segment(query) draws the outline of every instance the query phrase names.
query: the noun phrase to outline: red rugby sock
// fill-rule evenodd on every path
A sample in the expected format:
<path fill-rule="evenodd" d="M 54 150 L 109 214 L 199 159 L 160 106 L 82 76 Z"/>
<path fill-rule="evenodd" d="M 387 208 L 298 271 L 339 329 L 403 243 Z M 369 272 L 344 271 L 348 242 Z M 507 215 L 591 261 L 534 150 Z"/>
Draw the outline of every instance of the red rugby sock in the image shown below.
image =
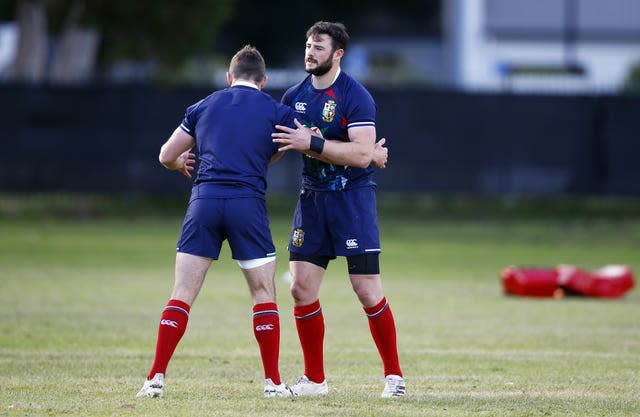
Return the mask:
<path fill-rule="evenodd" d="M 385 376 L 392 374 L 402 376 L 402 372 L 400 368 L 397 349 L 396 333 L 394 317 L 385 297 L 375 306 L 363 309 L 367 315 L 371 333 L 383 362 Z"/>
<path fill-rule="evenodd" d="M 260 349 L 260 353 L 264 370 L 265 379 L 270 378 L 274 384 L 279 385 L 281 381 L 279 370 L 280 325 L 279 320 L 278 308 L 276 303 L 263 303 L 254 305 L 253 310 L 253 322 L 254 334 Z"/>
<path fill-rule="evenodd" d="M 176 347 L 186 330 L 190 309 L 189 305 L 179 300 L 170 299 L 162 314 L 159 326 L 155 356 L 154 361 L 148 379 L 152 379 L 156 373 L 166 374 L 167 367 Z"/>
<path fill-rule="evenodd" d="M 303 353 L 305 370 L 304 373 L 312 382 L 320 383 L 325 380 L 323 364 L 324 319 L 319 300 L 309 305 L 297 307 L 294 308 L 294 314 L 296 321 L 296 326 Z"/>

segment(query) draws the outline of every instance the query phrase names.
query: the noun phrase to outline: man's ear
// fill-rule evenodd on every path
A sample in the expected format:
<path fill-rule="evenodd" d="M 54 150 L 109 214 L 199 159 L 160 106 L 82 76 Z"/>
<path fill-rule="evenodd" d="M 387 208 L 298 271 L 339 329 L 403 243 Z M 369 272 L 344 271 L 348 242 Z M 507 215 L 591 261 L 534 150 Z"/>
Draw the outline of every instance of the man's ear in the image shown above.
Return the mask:
<path fill-rule="evenodd" d="M 231 86 L 233 83 L 233 77 L 231 73 L 229 72 L 226 73 L 227 82 L 228 86 Z"/>
<path fill-rule="evenodd" d="M 258 84 L 259 89 L 261 90 L 265 88 L 267 84 L 268 78 L 266 74 L 261 81 Z"/>

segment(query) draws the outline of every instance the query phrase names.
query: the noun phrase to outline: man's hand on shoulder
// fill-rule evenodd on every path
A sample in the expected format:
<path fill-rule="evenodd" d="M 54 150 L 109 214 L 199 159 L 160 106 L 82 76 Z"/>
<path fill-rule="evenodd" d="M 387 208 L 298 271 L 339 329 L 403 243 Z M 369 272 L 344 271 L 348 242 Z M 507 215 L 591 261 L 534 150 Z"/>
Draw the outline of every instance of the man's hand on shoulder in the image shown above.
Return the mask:
<path fill-rule="evenodd" d="M 309 152 L 311 141 L 311 136 L 320 131 L 316 129 L 315 131 L 302 125 L 297 119 L 293 119 L 297 128 L 294 129 L 287 126 L 277 125 L 274 127 L 279 131 L 272 133 L 273 142 L 280 144 L 279 152 L 283 152 L 287 150 L 295 150 L 304 153 Z"/>

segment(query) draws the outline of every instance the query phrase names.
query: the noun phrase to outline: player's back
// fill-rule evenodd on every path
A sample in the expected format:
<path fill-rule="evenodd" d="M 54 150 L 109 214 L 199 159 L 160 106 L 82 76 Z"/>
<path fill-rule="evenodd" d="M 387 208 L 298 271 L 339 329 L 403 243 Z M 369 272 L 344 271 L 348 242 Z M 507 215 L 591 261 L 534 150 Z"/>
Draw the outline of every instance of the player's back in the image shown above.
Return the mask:
<path fill-rule="evenodd" d="M 184 122 L 192 124 L 198 154 L 199 166 L 195 184 L 234 194 L 264 194 L 266 190 L 266 174 L 269 161 L 278 148 L 273 142 L 271 136 L 276 124 L 292 125 L 293 111 L 257 89 L 245 86 L 234 86 L 214 93 L 188 109 Z"/>

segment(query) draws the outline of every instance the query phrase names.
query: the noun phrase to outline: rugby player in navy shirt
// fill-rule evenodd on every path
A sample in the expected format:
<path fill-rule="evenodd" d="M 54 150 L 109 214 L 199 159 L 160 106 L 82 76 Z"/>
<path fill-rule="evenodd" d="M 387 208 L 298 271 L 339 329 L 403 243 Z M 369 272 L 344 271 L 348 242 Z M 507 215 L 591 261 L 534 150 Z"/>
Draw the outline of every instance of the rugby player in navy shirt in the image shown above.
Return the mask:
<path fill-rule="evenodd" d="M 218 259 L 222 243 L 228 239 L 233 259 L 237 261 L 247 281 L 253 303 L 253 330 L 259 346 L 265 376 L 264 393 L 266 397 L 292 396 L 292 392 L 279 375 L 279 356 L 280 328 L 274 281 L 276 252 L 273 244 L 265 204 L 267 165 L 279 157 L 278 146 L 270 139 L 275 125 L 293 126 L 294 113 L 291 108 L 280 103 L 260 90 L 266 85 L 265 64 L 260 52 L 251 46 L 244 46 L 231 60 L 227 80 L 230 87 L 216 92 L 189 107 L 181 124 L 161 148 L 159 160 L 166 168 L 178 171 L 191 179 L 196 155 L 190 151 L 196 146 L 199 164 L 177 247 L 174 289 L 160 319 L 154 363 L 137 397 L 158 397 L 163 395 L 166 369 L 176 347 L 186 329 L 191 307 L 199 292 L 212 261 Z"/>
<path fill-rule="evenodd" d="M 304 375 L 291 387 L 295 395 L 324 395 L 329 393 L 323 363 L 324 320 L 319 299 L 319 290 L 329 261 L 337 256 L 346 256 L 349 277 L 353 288 L 367 315 L 370 329 L 384 366 L 385 385 L 381 397 L 402 397 L 405 393 L 405 384 L 398 357 L 394 318 L 383 292 L 378 258 L 381 251 L 376 206 L 376 187 L 371 164 L 384 168 L 387 156 L 382 139 L 376 146 L 376 106 L 369 92 L 357 81 L 341 70 L 340 65 L 349 37 L 343 24 L 317 21 L 306 33 L 305 69 L 310 75 L 300 83 L 287 90 L 281 101 L 295 109 L 297 129 L 278 125 L 279 132 L 273 134 L 274 142 L 284 145 L 280 151 L 291 149 L 301 152 L 304 163 L 302 188 L 294 216 L 288 247 L 290 253 L 291 291 L 294 301 L 294 314 L 304 359 Z M 318 134 L 311 134 L 303 125 L 315 128 Z"/>

